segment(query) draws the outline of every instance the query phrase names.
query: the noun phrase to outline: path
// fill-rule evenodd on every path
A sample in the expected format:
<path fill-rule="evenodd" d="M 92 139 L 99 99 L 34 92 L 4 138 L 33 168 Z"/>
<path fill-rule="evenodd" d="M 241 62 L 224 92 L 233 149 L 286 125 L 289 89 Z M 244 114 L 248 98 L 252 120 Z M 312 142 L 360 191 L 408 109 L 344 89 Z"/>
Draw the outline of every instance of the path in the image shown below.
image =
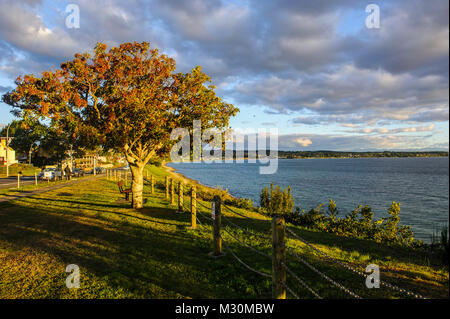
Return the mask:
<path fill-rule="evenodd" d="M 11 201 L 17 199 L 31 196 L 49 191 L 58 189 L 66 187 L 72 185 L 80 183 L 89 181 L 103 177 L 104 177 L 104 174 L 100 174 L 102 175 L 98 175 L 85 178 L 77 179 L 72 180 L 64 183 L 38 189 L 34 190 L 24 191 L 22 191 L 22 193 L 11 195 L 0 195 L 0 203 L 5 202 Z"/>
<path fill-rule="evenodd" d="M 0 189 L 4 189 L 13 188 L 17 186 L 17 176 L 9 176 L 11 177 L 6 177 L 0 178 Z M 33 176 L 21 176 L 20 179 L 20 185 L 27 185 L 34 184 L 35 182 L 35 177 Z"/>

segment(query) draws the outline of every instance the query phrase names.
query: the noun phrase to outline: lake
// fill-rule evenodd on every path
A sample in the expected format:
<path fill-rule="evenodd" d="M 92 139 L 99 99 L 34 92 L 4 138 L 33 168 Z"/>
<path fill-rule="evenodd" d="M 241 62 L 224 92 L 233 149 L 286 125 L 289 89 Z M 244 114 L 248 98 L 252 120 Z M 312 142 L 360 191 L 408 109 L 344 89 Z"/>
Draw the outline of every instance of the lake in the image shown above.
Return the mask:
<path fill-rule="evenodd" d="M 198 181 L 206 186 L 228 188 L 230 194 L 237 197 L 251 198 L 258 206 L 260 190 L 271 182 L 282 187 L 291 186 L 296 205 L 306 211 L 322 203 L 327 203 L 329 198 L 335 199 L 341 217 L 347 214 L 359 204 L 372 206 L 375 218 L 388 217 L 387 210 L 392 201 L 400 202 L 401 206 L 401 224 L 412 226 L 416 238 L 429 242 L 432 234 L 448 224 L 449 214 L 449 160 L 446 156 L 435 158 L 391 158 L 295 159 L 279 159 L 277 173 L 270 175 L 259 175 L 259 164 L 247 163 L 172 163 L 168 165 L 187 177 Z"/>

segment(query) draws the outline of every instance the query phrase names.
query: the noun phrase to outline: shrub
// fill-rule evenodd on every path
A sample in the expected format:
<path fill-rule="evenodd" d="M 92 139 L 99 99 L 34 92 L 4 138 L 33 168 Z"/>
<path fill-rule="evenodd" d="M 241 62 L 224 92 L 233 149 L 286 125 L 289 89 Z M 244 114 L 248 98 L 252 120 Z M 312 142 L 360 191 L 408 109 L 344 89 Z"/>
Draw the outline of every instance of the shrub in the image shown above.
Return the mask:
<path fill-rule="evenodd" d="M 248 210 L 255 210 L 254 204 L 251 198 L 245 199 L 247 198 L 237 198 L 231 197 L 233 198 L 225 199 L 224 204 Z"/>
<path fill-rule="evenodd" d="M 163 159 L 161 158 L 154 158 L 150 160 L 149 160 L 147 164 L 152 165 L 157 167 L 161 167 L 163 162 Z"/>
<path fill-rule="evenodd" d="M 442 260 L 444 264 L 448 266 L 449 264 L 449 244 L 448 227 L 444 227 L 441 232 L 441 235 L 440 244 L 442 248 Z"/>
<path fill-rule="evenodd" d="M 208 201 L 212 201 L 213 199 L 216 195 L 220 197 L 222 202 L 224 202 L 231 197 L 228 192 L 227 190 L 223 190 L 218 188 L 214 189 L 208 189 L 198 188 L 197 191 L 197 196 L 202 199 Z"/>
<path fill-rule="evenodd" d="M 410 226 L 405 226 L 399 225 L 400 221 L 400 203 L 393 202 L 388 210 L 388 218 L 373 220 L 374 214 L 371 207 L 359 205 L 345 217 L 338 217 L 339 211 L 335 201 L 329 199 L 326 215 L 322 210 L 324 203 L 306 212 L 298 207 L 293 211 L 294 200 L 291 195 L 291 191 L 290 187 L 282 191 L 278 186 L 274 187 L 272 183 L 269 190 L 267 187 L 261 190 L 260 197 L 261 210 L 270 216 L 280 214 L 284 216 L 287 222 L 324 232 L 334 233 L 340 236 L 370 239 L 380 243 L 383 242 L 393 244 L 408 245 L 414 245 L 414 235 Z M 448 257 L 448 239 L 446 236 L 447 248 L 447 259 Z"/>
<path fill-rule="evenodd" d="M 263 189 L 260 194 L 260 203 L 261 207 L 269 216 L 278 215 L 287 215 L 291 214 L 294 206 L 294 199 L 291 194 L 291 190 L 290 186 L 283 190 L 278 186 L 274 187 L 273 183 L 271 182 L 270 191 L 266 188 Z"/>
<path fill-rule="evenodd" d="M 336 206 L 336 202 L 334 201 L 330 198 L 329 201 L 328 208 L 328 212 L 330 217 L 332 221 L 335 221 L 336 215 L 338 214 L 338 210 Z"/>

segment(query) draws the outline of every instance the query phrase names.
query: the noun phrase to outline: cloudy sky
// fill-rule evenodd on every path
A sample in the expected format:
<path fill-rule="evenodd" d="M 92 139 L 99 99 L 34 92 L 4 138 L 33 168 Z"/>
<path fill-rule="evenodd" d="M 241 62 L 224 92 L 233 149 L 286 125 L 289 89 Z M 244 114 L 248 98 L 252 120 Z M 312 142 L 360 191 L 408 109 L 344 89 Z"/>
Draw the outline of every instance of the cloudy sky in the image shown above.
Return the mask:
<path fill-rule="evenodd" d="M 112 45 L 130 41 L 148 41 L 163 52 L 176 58 L 178 70 L 187 71 L 198 64 L 213 78 L 218 94 L 242 110 L 231 122 L 233 128 L 277 128 L 280 135 L 279 144 L 281 149 L 304 150 L 449 150 L 449 31 L 448 0 L 399 0 L 395 1 L 323 0 L 228 0 L 130 0 L 126 1 L 104 0 L 55 1 L 39 0 L 0 0 L 0 94 L 12 89 L 16 76 L 27 73 L 39 74 L 43 70 L 54 68 L 77 52 L 89 51 L 100 41 Z M 366 5 L 376 3 L 380 9 L 380 28 L 366 28 Z M 80 15 L 80 28 L 66 28 L 67 4 L 78 4 Z M 0 123 L 8 123 L 12 118 L 9 107 L 0 102 Z"/>

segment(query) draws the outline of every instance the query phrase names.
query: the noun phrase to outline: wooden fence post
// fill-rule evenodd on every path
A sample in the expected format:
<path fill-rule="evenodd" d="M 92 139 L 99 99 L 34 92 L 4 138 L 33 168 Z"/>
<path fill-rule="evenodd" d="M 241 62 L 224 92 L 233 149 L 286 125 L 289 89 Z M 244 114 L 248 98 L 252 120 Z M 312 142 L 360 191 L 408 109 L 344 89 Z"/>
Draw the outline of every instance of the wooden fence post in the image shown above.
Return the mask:
<path fill-rule="evenodd" d="M 169 183 L 168 176 L 166 176 L 165 179 L 165 191 L 166 199 L 169 199 Z"/>
<path fill-rule="evenodd" d="M 151 193 L 154 194 L 154 177 L 152 173 L 151 178 Z M 148 172 L 147 170 L 147 174 L 148 176 Z"/>
<path fill-rule="evenodd" d="M 174 180 L 171 180 L 171 205 L 175 205 L 175 196 L 174 192 L 175 194 L 174 184 Z"/>
<path fill-rule="evenodd" d="M 184 194 L 183 190 L 183 186 L 182 181 L 179 181 L 178 186 L 178 212 L 182 213 L 184 211 L 183 206 Z"/>
<path fill-rule="evenodd" d="M 20 186 L 20 175 L 18 172 L 17 177 L 17 187 L 19 190 Z"/>
<path fill-rule="evenodd" d="M 277 299 L 286 299 L 286 287 L 285 289 L 286 280 L 285 257 L 285 221 L 284 217 L 273 217 L 272 220 L 272 298 Z"/>
<path fill-rule="evenodd" d="M 37 185 L 38 184 L 37 179 L 37 174 L 35 171 L 35 185 Z"/>
<path fill-rule="evenodd" d="M 192 186 L 191 191 L 191 228 L 194 229 L 196 228 L 196 187 L 194 186 Z"/>
<path fill-rule="evenodd" d="M 123 172 L 125 173 L 124 181 L 124 185 L 127 186 L 127 183 L 128 171 Z"/>
<path fill-rule="evenodd" d="M 214 245 L 213 256 L 218 256 L 222 255 L 222 241 L 220 229 L 221 227 L 221 201 L 220 197 L 216 195 L 213 199 L 214 203 L 214 210 L 213 231 L 213 235 Z"/>

